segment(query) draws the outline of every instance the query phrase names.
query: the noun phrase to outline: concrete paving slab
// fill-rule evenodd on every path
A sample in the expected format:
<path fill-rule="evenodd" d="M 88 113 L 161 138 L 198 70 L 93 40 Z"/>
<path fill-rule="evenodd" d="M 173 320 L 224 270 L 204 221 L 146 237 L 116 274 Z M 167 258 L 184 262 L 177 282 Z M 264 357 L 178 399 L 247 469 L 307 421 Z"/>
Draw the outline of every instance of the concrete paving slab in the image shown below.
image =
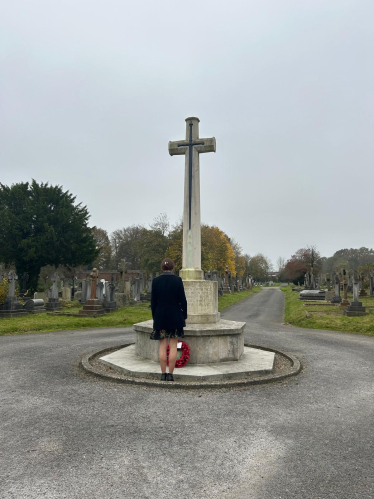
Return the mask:
<path fill-rule="evenodd" d="M 241 378 L 252 375 L 272 373 L 276 353 L 250 347 L 244 347 L 244 353 L 239 361 L 223 362 L 203 365 L 189 364 L 181 368 L 176 368 L 174 372 L 174 378 L 179 381 L 218 380 Z M 150 379 L 158 379 L 160 376 L 160 368 L 159 363 L 146 359 L 142 359 L 135 357 L 135 345 L 131 345 L 104 356 L 100 358 L 100 362 L 122 373 L 135 377 L 144 377 Z"/>

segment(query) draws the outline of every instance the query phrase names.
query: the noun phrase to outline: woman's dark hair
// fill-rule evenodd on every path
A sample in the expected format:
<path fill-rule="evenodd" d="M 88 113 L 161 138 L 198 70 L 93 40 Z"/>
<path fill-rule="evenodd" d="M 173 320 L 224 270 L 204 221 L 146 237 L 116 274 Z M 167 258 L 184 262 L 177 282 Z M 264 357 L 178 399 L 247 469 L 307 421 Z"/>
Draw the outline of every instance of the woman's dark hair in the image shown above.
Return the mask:
<path fill-rule="evenodd" d="M 161 266 L 162 271 L 169 271 L 173 270 L 175 266 L 173 261 L 171 259 L 167 258 L 166 258 L 162 261 Z"/>

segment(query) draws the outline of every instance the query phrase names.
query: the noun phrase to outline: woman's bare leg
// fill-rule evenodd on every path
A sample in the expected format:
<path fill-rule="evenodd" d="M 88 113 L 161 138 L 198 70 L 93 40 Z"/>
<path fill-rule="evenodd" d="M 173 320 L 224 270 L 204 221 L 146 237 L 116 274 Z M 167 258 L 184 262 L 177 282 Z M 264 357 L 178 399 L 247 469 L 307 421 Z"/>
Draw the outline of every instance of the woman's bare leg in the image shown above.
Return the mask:
<path fill-rule="evenodd" d="M 166 373 L 167 355 L 167 337 L 163 339 L 159 340 L 159 360 L 162 373 Z"/>
<path fill-rule="evenodd" d="M 169 338 L 169 349 L 170 347 L 169 356 L 169 373 L 172 374 L 174 370 L 176 361 L 177 352 L 177 348 L 178 338 Z"/>

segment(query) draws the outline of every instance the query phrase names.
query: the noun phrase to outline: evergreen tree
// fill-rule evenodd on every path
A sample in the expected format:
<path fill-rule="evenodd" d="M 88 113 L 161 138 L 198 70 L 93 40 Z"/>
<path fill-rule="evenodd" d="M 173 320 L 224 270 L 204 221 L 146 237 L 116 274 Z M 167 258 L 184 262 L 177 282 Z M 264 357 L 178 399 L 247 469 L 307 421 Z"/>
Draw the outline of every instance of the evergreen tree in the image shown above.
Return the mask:
<path fill-rule="evenodd" d="M 87 226 L 89 215 L 86 207 L 75 203 L 75 197 L 67 191 L 64 192 L 61 186 L 53 186 L 46 183 L 39 184 L 34 180 L 30 182 L 14 184 L 10 187 L 0 184 L 0 260 L 7 264 L 14 264 L 20 277 L 26 271 L 29 276 L 28 284 L 31 293 L 36 290 L 41 267 L 48 265 L 58 266 L 63 265 L 69 267 L 83 264 L 88 265 L 96 258 L 98 254 L 92 229 Z"/>

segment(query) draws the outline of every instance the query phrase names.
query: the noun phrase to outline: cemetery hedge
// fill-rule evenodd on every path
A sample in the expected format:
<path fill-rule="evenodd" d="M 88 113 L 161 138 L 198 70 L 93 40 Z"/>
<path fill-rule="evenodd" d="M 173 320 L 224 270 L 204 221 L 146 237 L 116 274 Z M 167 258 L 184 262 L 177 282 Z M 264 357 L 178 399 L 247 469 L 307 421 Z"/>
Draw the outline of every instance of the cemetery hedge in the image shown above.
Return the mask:
<path fill-rule="evenodd" d="M 44 314 L 28 315 L 23 317 L 4 319 L 0 319 L 0 336 L 30 333 L 41 333 L 62 330 L 115 327 L 129 327 L 136 323 L 151 319 L 151 313 L 148 302 L 146 303 L 122 308 L 112 313 L 96 318 L 83 316 L 79 317 L 64 315 L 50 315 Z M 244 291 L 219 297 L 219 310 L 222 310 L 238 302 L 243 300 L 260 291 L 261 287 L 255 287 L 250 291 Z M 78 313 L 79 307 L 64 309 L 64 313 Z"/>
<path fill-rule="evenodd" d="M 290 286 L 280 288 L 286 295 L 285 322 L 298 327 L 313 329 L 321 329 L 360 334 L 370 335 L 374 336 L 374 297 L 364 297 L 360 299 L 367 308 L 368 315 L 361 317 L 348 317 L 343 314 L 343 309 L 339 306 L 325 306 L 321 304 L 309 305 L 305 306 L 305 302 L 299 300 L 299 292 L 293 292 Z M 307 311 L 310 317 L 306 316 Z"/>

